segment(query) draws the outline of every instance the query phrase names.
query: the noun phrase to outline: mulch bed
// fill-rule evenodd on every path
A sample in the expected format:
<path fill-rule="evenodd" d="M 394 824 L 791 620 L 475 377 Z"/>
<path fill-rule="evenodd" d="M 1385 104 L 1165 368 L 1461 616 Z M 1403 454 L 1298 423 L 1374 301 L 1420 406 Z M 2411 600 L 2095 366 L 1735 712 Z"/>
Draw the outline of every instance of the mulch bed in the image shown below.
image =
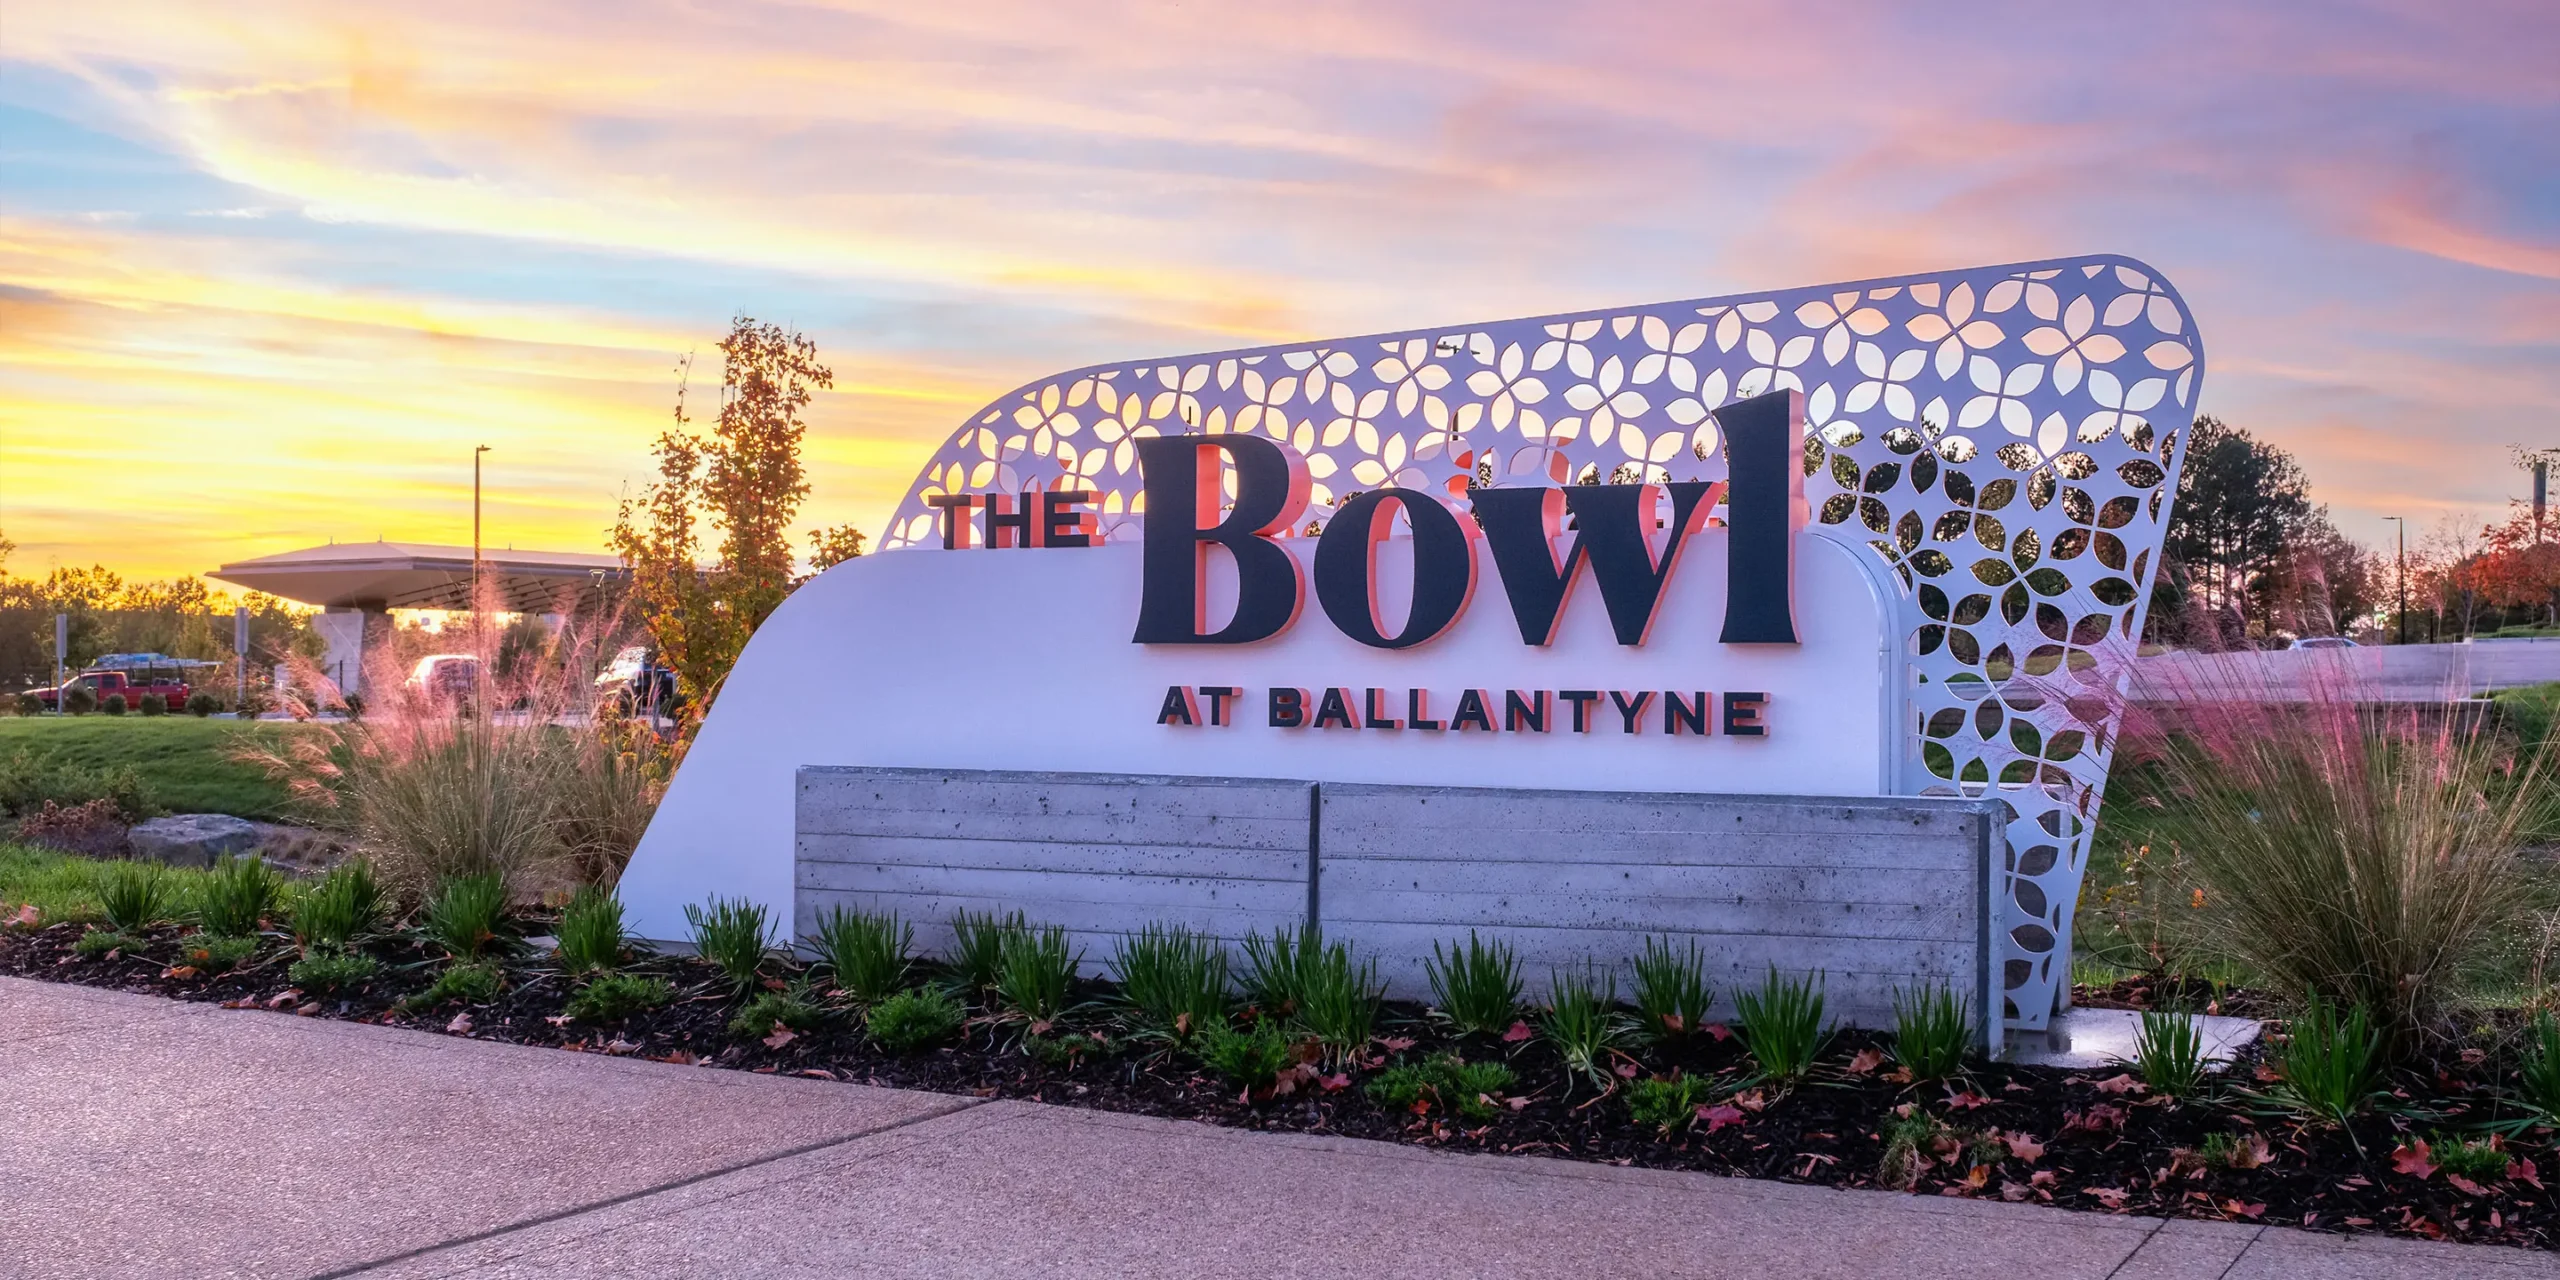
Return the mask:
<path fill-rule="evenodd" d="M 217 976 L 172 969 L 177 931 L 156 931 L 145 954 L 81 958 L 72 949 L 83 925 L 0 931 L 0 973 L 579 1051 L 975 1096 L 1014 1098 L 1266 1130 L 1326 1133 L 1471 1151 L 1514 1153 L 1845 1187 L 1899 1186 L 1923 1194 L 2047 1203 L 2077 1209 L 2560 1248 L 2560 1210 L 2545 1181 L 2560 1178 L 2560 1135 L 2545 1127 L 2507 1137 L 2504 1173 L 2465 1178 L 2434 1166 L 2421 1142 L 2479 1133 L 2501 1119 L 2499 1066 L 2477 1050 L 2457 1051 L 2402 1077 L 2392 1099 L 2345 1130 L 2304 1124 L 2248 1093 L 2265 1074 L 2247 1060 L 2229 1071 L 2220 1102 L 2179 1102 L 2150 1095 L 2126 1074 L 1981 1064 L 1954 1086 L 1897 1082 L 1879 1039 L 1856 1031 L 1836 1036 L 1816 1077 L 1789 1091 L 1754 1085 L 1740 1045 L 1716 1027 L 1672 1045 L 1634 1048 L 1619 1072 L 1714 1076 L 1713 1104 L 1688 1128 L 1669 1132 L 1633 1124 L 1622 1098 L 1573 1078 L 1536 1037 L 1451 1039 L 1412 1006 L 1390 1004 L 1370 1060 L 1332 1078 L 1310 1071 L 1279 1096 L 1246 1100 L 1184 1056 L 1117 1034 L 1098 1007 L 1075 1027 L 1107 1037 L 1100 1046 L 1047 1060 L 1023 1052 L 1020 1025 L 974 1018 L 958 1043 L 904 1057 L 882 1052 L 847 1018 L 772 1042 L 734 1037 L 726 1027 L 736 1000 L 705 964 L 653 956 L 630 967 L 669 978 L 680 993 L 675 1003 L 612 1027 L 583 1026 L 560 1016 L 571 984 L 540 959 L 509 960 L 507 988 L 493 1005 L 401 1011 L 398 1001 L 428 986 L 438 965 L 403 938 L 375 944 L 383 975 L 344 998 L 309 999 L 288 982 L 293 947 L 271 938 L 248 966 Z M 1520 1082 L 1491 1122 L 1382 1107 L 1359 1087 L 1377 1068 L 1448 1052 L 1509 1062 Z M 2226 1014 L 2263 1008 L 2245 993 L 2156 992 L 2135 981 L 2081 994 L 2085 1003 L 2137 1008 L 2172 998 L 2188 1009 L 2218 997 Z M 1913 1112 L 1942 1120 L 1940 1136 L 1896 1173 L 1884 1160 L 1891 1126 Z M 2211 1165 L 2198 1155 L 2210 1145 L 2230 1156 Z M 1082 994 L 1101 1001 L 1109 988 L 1094 983 Z"/>

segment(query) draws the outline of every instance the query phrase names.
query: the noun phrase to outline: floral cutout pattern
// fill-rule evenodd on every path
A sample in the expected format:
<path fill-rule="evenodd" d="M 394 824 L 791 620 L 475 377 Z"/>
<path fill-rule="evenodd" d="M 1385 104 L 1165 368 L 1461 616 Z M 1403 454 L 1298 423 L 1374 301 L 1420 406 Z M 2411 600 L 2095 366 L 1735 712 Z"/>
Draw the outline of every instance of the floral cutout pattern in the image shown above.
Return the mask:
<path fill-rule="evenodd" d="M 883 549 L 939 544 L 935 494 L 1069 485 L 1098 491 L 1104 531 L 1131 538 L 1143 513 L 1133 440 L 1167 433 L 1248 431 L 1291 443 L 1308 457 L 1316 522 L 1351 494 L 1389 484 L 1444 492 L 1461 505 L 1475 486 L 1724 479 L 1726 468 L 1713 410 L 1772 388 L 1805 391 L 1807 531 L 1877 555 L 1900 586 L 1909 714 L 1896 788 L 1902 794 L 1992 797 L 2006 807 L 2003 983 L 2010 1026 L 2042 1028 L 2068 978 L 2072 916 L 2115 737 L 2124 663 L 2140 633 L 2187 423 L 2195 416 L 2203 356 L 2190 313 L 2159 272 L 2125 257 L 2096 256 L 1087 368 L 1026 385 L 979 412 L 934 455 L 894 515 Z"/>

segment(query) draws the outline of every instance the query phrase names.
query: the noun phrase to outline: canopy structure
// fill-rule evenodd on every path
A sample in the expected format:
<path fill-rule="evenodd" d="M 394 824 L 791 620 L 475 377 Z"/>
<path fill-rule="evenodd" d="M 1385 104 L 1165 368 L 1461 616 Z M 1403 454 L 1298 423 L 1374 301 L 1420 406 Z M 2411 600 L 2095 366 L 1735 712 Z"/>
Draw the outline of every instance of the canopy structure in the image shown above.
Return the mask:
<path fill-rule="evenodd" d="M 208 574 L 214 579 L 286 599 L 325 608 L 311 623 L 324 642 L 323 672 L 345 693 L 360 692 L 365 679 L 368 623 L 394 609 L 464 610 L 473 607 L 473 555 L 471 547 L 378 541 L 321 546 L 226 564 Z M 581 593 L 624 578 L 626 571 L 618 557 L 598 554 L 506 550 L 482 550 L 479 577 L 501 611 L 540 614 L 566 613 Z"/>
<path fill-rule="evenodd" d="M 226 564 L 208 575 L 218 580 L 301 603 L 376 612 L 394 609 L 468 610 L 473 588 L 471 547 L 379 542 L 326 545 Z M 482 577 L 504 611 L 536 613 L 563 612 L 580 592 L 622 577 L 625 571 L 618 557 L 599 554 L 507 550 L 481 552 Z"/>

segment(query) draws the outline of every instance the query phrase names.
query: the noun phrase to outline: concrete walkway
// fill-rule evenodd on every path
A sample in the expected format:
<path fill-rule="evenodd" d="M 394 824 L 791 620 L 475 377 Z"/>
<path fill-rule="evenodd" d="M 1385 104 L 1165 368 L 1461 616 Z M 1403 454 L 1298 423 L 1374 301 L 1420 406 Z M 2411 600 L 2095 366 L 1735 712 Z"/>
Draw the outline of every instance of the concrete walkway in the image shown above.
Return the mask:
<path fill-rule="evenodd" d="M 0 1273 L 11 1277 L 808 1275 L 1377 1276 L 2015 1277 L 2042 1280 L 2323 1277 L 2560 1277 L 2553 1255 L 1812 1188 L 1532 1159 L 1453 1155 L 1354 1140 L 1251 1134 L 1177 1122 L 621 1060 L 0 979 Z"/>

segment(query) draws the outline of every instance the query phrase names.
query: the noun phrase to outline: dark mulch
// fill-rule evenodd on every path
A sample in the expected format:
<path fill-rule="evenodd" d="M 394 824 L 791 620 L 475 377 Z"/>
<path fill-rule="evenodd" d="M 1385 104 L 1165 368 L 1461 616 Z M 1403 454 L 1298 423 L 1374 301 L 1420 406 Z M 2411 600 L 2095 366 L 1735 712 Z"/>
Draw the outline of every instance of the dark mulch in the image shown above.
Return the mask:
<path fill-rule="evenodd" d="M 401 1010 L 397 1002 L 429 985 L 438 964 L 405 938 L 375 944 L 385 972 L 356 993 L 313 999 L 290 985 L 291 945 L 272 938 L 246 967 L 216 976 L 169 968 L 178 934 L 159 930 L 144 954 L 80 958 L 72 950 L 82 925 L 0 932 L 0 973 L 589 1052 L 978 1096 L 1015 1098 L 1269 1130 L 1319 1132 L 1477 1151 L 1516 1153 L 1850 1187 L 1908 1184 L 1917 1193 L 2051 1203 L 2082 1210 L 2216 1219 L 2560 1248 L 2560 1211 L 2544 1180 L 2560 1177 L 2560 1134 L 2507 1123 L 2505 1169 L 2462 1178 L 2417 1158 L 2418 1142 L 2479 1136 L 2514 1117 L 2498 1096 L 2510 1068 L 2478 1050 L 2455 1051 L 2402 1077 L 2393 1097 L 2345 1131 L 2301 1123 L 2249 1094 L 2266 1073 L 2244 1062 L 2210 1103 L 2151 1097 L 2126 1075 L 1981 1064 L 1958 1085 L 1909 1085 L 1893 1079 L 1881 1039 L 1857 1032 L 1838 1036 L 1816 1078 L 1787 1091 L 1750 1082 L 1747 1055 L 1717 1027 L 1673 1045 L 1634 1047 L 1621 1072 L 1710 1076 L 1712 1108 L 1687 1128 L 1669 1132 L 1634 1125 L 1621 1096 L 1573 1079 L 1539 1040 L 1451 1039 L 1410 1006 L 1390 1006 L 1372 1057 L 1333 1078 L 1310 1072 L 1283 1095 L 1250 1099 L 1152 1042 L 1123 1037 L 1100 1005 L 1109 989 L 1097 983 L 1082 993 L 1097 1002 L 1068 1024 L 1106 1040 L 1077 1054 L 1026 1054 L 1019 1025 L 977 1017 L 958 1043 L 902 1058 L 874 1047 L 848 1016 L 772 1044 L 729 1033 L 736 997 L 698 961 L 652 956 L 632 968 L 668 978 L 680 991 L 676 1003 L 613 1027 L 570 1023 L 560 1014 L 572 984 L 543 961 L 508 960 L 506 990 L 489 1006 Z M 1509 1062 L 1520 1083 L 1489 1123 L 1386 1108 L 1360 1086 L 1387 1064 L 1448 1052 Z M 2149 990 L 2137 981 L 2082 995 L 2092 1005 L 2200 1007 L 2218 997 L 2225 1013 L 2257 1010 L 2245 993 Z M 1915 1113 L 1943 1124 L 1902 1180 L 1886 1169 L 1888 1134 Z M 2208 1144 L 2239 1159 L 2207 1163 Z"/>

